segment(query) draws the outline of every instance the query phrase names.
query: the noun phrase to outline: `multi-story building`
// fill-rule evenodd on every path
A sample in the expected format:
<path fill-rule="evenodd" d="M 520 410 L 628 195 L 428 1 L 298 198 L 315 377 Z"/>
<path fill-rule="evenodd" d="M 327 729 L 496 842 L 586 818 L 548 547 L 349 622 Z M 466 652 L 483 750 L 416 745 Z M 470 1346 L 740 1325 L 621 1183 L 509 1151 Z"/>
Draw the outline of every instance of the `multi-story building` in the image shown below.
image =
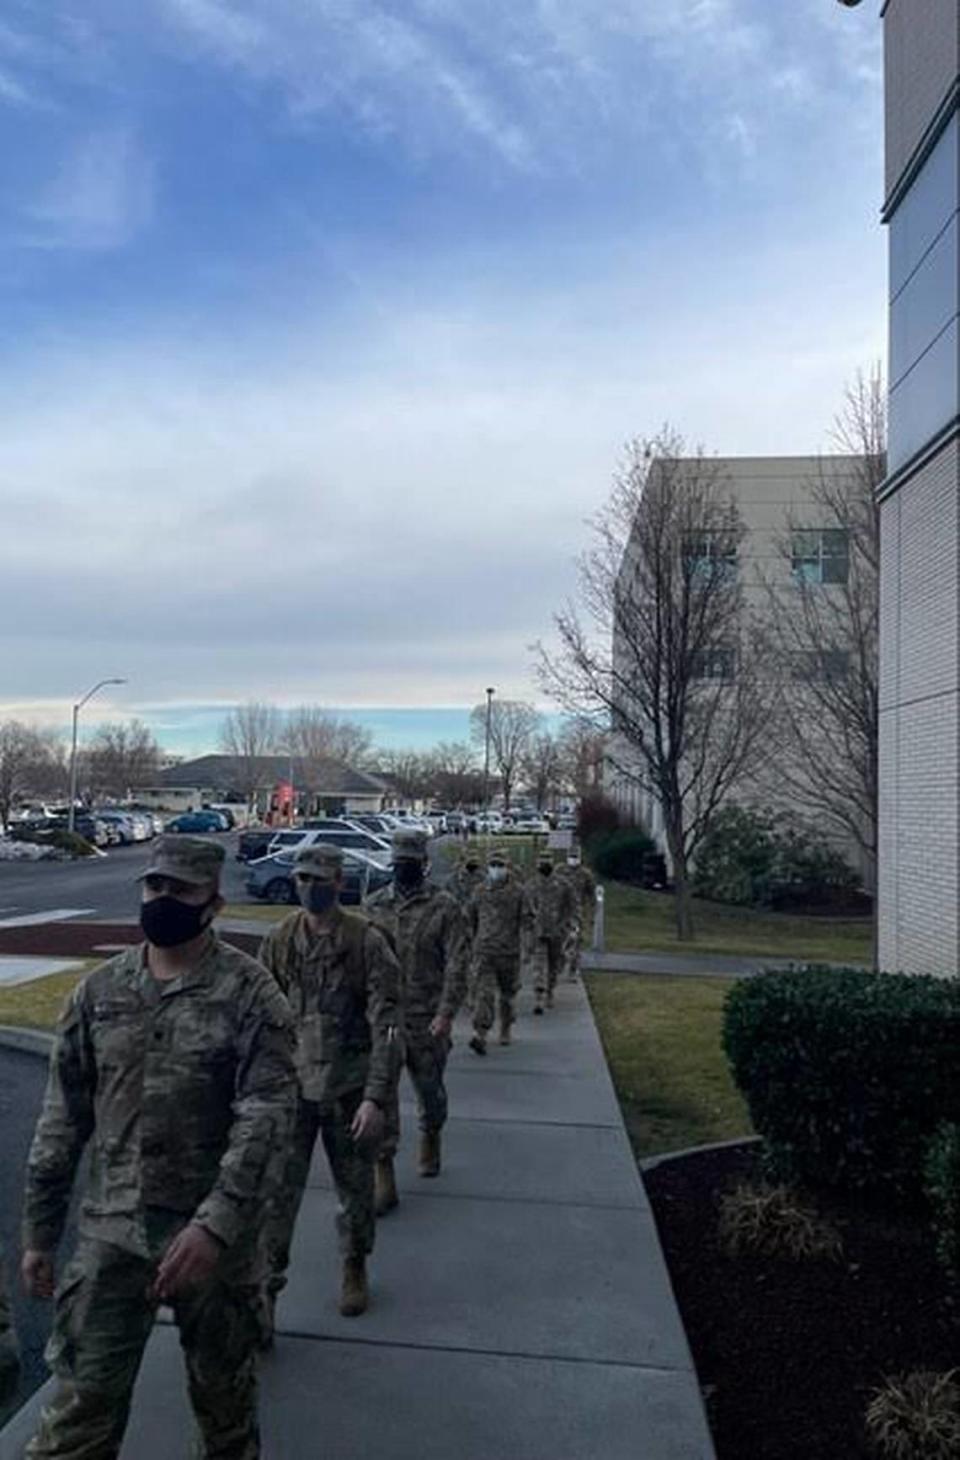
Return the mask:
<path fill-rule="evenodd" d="M 699 665 L 694 675 L 711 680 L 732 680 L 739 674 L 761 672 L 774 698 L 777 681 L 785 683 L 794 701 L 806 695 L 811 677 L 850 673 L 849 648 L 799 635 L 794 642 L 773 627 L 777 614 L 801 612 L 801 596 L 843 594 L 856 567 L 852 560 L 854 545 L 825 503 L 844 485 L 863 496 L 862 462 L 847 455 L 767 458 L 709 458 L 722 494 L 735 502 L 743 535 L 730 566 L 744 588 L 743 630 L 769 642 L 764 660 L 744 657 L 736 643 L 716 647 Z M 817 826 L 817 808 L 799 803 L 787 788 L 788 741 L 778 736 L 773 724 L 752 770 L 733 786 L 730 800 L 777 810 L 793 809 Z M 627 818 L 646 827 L 668 854 L 661 808 L 655 794 L 635 779 L 640 760 L 614 735 L 606 781 L 607 792 Z M 821 834 L 840 848 L 870 885 L 874 870 L 856 840 L 839 828 L 835 819 L 822 818 Z M 631 573 L 638 535 L 643 532 L 641 501 L 633 536 L 625 550 L 621 575 Z M 614 634 L 613 663 L 624 663 L 630 656 Z M 810 714 L 810 736 L 818 735 L 815 710 Z M 803 779 L 803 769 L 794 765 L 792 780 Z M 702 464 L 691 459 L 690 472 L 702 471 Z M 875 640 L 865 646 L 875 654 Z M 682 474 L 685 462 L 676 464 Z"/>
<path fill-rule="evenodd" d="M 957 0 L 887 0 L 884 9 L 886 92 L 886 221 L 889 226 L 889 475 L 881 491 L 879 962 L 884 969 L 954 974 L 960 969 L 960 814 L 958 810 L 960 730 L 960 373 L 958 222 L 960 187 L 960 7 Z"/>

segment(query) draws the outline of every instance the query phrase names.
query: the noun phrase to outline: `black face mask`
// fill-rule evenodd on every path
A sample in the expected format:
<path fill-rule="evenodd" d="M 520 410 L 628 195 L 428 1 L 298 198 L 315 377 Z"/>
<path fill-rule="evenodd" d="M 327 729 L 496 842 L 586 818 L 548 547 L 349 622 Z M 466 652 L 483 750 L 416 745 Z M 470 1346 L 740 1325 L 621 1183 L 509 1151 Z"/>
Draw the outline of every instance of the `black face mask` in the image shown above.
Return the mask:
<path fill-rule="evenodd" d="M 413 892 L 421 886 L 424 880 L 425 871 L 424 864 L 419 861 L 404 859 L 394 864 L 394 877 L 395 883 L 400 890 L 406 892 Z"/>
<path fill-rule="evenodd" d="M 552 865 L 542 865 L 539 869 L 542 875 L 547 876 L 553 875 L 552 874 L 553 869 Z"/>
<path fill-rule="evenodd" d="M 337 899 L 337 889 L 334 883 L 324 883 L 312 879 L 298 887 L 298 893 L 302 906 L 309 912 L 320 917 L 331 908 Z"/>
<path fill-rule="evenodd" d="M 140 925 L 148 942 L 160 948 L 176 947 L 195 939 L 209 927 L 210 920 L 204 916 L 217 900 L 217 893 L 200 906 L 187 904 L 170 895 L 164 895 L 142 903 L 140 913 Z"/>

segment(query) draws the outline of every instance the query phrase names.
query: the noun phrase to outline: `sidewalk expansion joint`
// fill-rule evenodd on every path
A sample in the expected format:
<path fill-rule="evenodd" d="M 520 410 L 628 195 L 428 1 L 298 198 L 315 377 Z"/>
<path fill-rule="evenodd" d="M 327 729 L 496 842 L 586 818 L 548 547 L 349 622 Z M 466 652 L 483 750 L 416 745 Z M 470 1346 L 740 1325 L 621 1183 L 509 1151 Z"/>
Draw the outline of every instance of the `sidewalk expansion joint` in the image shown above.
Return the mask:
<path fill-rule="evenodd" d="M 443 1191 L 436 1189 L 424 1191 L 401 1188 L 401 1207 L 404 1201 L 433 1200 L 456 1201 L 582 1209 L 593 1211 L 612 1211 L 648 1213 L 649 1208 L 643 1197 L 643 1188 L 638 1176 L 638 1202 L 603 1202 L 574 1198 L 567 1199 L 536 1196 L 499 1196 L 486 1194 Z M 310 1187 L 311 1190 L 323 1191 L 333 1195 L 333 1187 Z"/>
<path fill-rule="evenodd" d="M 445 1353 L 468 1356 L 521 1360 L 544 1363 L 631 1370 L 669 1375 L 680 1374 L 689 1375 L 694 1372 L 690 1367 L 680 1364 L 660 1364 L 623 1359 L 594 1358 L 583 1356 L 519 1350 L 478 1347 L 468 1345 L 419 1343 L 395 1339 L 354 1337 L 353 1335 L 321 1334 L 279 1328 L 275 1329 L 277 1339 L 288 1338 L 306 1342 L 432 1353 Z M 264 1364 L 271 1364 L 269 1355 Z"/>
<path fill-rule="evenodd" d="M 622 1126 L 618 1119 L 600 1122 L 579 1122 L 564 1120 L 530 1119 L 526 1117 L 512 1118 L 508 1116 L 490 1117 L 457 1115 L 448 1117 L 450 1125 L 454 1122 L 503 1126 L 527 1126 L 581 1130 L 620 1130 Z"/>

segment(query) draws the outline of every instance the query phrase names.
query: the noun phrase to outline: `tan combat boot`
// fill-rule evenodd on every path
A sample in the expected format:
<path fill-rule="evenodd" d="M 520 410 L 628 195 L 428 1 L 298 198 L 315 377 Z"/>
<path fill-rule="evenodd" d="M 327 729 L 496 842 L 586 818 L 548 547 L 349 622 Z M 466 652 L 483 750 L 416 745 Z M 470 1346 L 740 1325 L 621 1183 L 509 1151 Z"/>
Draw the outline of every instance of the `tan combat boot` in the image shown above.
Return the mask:
<path fill-rule="evenodd" d="M 419 1159 L 419 1173 L 421 1177 L 435 1177 L 439 1175 L 441 1158 L 440 1131 L 424 1132 L 421 1136 Z"/>
<path fill-rule="evenodd" d="M 375 1215 L 380 1218 L 397 1207 L 399 1203 L 392 1157 L 380 1157 L 375 1163 Z"/>
<path fill-rule="evenodd" d="M 346 1317 L 358 1316 L 365 1312 L 368 1304 L 368 1294 L 365 1261 L 364 1257 L 345 1258 L 343 1269 L 340 1303 L 340 1314 Z"/>

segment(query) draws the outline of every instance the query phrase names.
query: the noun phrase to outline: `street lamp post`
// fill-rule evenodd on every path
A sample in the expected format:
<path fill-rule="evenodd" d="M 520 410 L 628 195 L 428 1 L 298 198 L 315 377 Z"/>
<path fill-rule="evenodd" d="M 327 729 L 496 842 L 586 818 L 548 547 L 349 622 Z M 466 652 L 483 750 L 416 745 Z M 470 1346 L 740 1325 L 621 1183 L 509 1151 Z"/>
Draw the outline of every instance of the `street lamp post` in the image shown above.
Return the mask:
<path fill-rule="evenodd" d="M 495 688 L 489 687 L 486 691 L 487 702 L 486 707 L 485 736 L 485 751 L 483 785 L 483 805 L 484 815 L 486 818 L 489 808 L 489 773 L 492 701 L 495 692 Z"/>
<path fill-rule="evenodd" d="M 72 741 L 70 767 L 70 786 L 68 816 L 68 827 L 70 832 L 74 832 L 75 820 L 75 808 L 77 789 L 78 720 L 80 710 L 100 689 L 108 685 L 118 685 L 128 683 L 125 678 L 107 678 L 96 683 L 72 708 Z"/>

